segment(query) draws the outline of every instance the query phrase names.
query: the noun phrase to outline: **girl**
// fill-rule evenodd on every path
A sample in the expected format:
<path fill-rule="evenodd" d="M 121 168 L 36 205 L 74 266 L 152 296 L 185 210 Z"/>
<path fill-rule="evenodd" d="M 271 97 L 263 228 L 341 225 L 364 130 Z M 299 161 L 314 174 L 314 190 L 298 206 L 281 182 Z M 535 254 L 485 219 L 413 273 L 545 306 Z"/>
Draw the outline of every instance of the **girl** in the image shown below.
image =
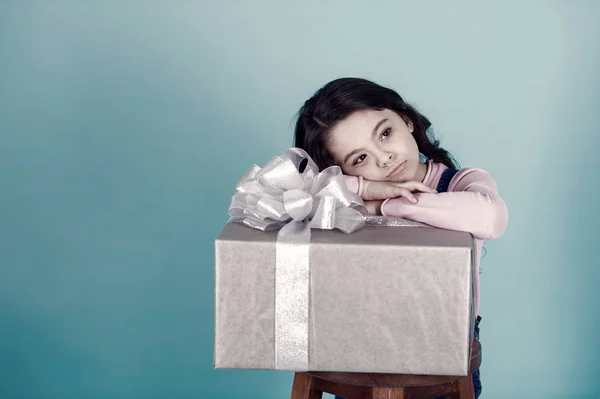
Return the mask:
<path fill-rule="evenodd" d="M 500 237 L 507 226 L 507 208 L 498 194 L 496 185 L 491 175 L 484 170 L 468 168 L 459 170 L 452 156 L 443 149 L 428 130 L 432 124 L 396 92 L 367 80 L 356 78 L 341 78 L 328 83 L 307 100 L 299 112 L 295 130 L 295 146 L 305 150 L 321 169 L 337 164 L 344 173 L 348 188 L 362 197 L 370 214 L 396 216 L 441 228 L 471 233 L 476 239 L 476 267 L 475 310 L 478 315 L 479 301 L 479 266 L 482 242 Z M 473 375 L 475 397 L 479 397 L 481 388 L 478 369 Z M 474 336 L 479 340 L 478 316 Z"/>

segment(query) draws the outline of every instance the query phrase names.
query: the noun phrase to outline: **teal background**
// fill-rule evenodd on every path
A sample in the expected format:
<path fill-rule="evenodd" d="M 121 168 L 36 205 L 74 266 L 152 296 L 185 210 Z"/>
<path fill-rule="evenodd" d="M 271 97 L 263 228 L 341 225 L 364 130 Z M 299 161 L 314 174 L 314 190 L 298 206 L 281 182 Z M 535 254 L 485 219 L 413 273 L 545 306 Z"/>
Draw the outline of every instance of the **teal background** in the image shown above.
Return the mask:
<path fill-rule="evenodd" d="M 213 370 L 213 242 L 227 218 L 227 208 L 237 180 L 252 163 L 262 164 L 292 145 L 292 119 L 299 106 L 317 88 L 337 76 L 362 76 L 393 87 L 433 121 L 436 133 L 461 164 L 491 171 L 510 210 L 509 228 L 500 240 L 488 242 L 482 275 L 483 398 L 600 398 L 598 229 L 600 89 L 600 1 L 443 2 L 335 1 L 60 2 L 62 1 L 0 1 L 0 398 L 216 398 L 279 399 L 289 397 L 292 374 L 268 371 Z"/>

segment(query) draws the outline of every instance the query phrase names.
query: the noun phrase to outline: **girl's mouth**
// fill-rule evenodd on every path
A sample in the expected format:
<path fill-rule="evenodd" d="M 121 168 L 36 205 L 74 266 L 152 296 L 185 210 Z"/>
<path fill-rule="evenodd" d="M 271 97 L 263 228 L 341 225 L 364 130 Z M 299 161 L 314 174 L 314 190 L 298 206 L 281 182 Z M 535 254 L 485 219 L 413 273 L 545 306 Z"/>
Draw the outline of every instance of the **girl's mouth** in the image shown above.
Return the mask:
<path fill-rule="evenodd" d="M 390 170 L 386 176 L 387 177 L 392 177 L 402 173 L 406 166 L 407 162 L 408 161 L 403 161 L 403 162 L 395 166 Z"/>

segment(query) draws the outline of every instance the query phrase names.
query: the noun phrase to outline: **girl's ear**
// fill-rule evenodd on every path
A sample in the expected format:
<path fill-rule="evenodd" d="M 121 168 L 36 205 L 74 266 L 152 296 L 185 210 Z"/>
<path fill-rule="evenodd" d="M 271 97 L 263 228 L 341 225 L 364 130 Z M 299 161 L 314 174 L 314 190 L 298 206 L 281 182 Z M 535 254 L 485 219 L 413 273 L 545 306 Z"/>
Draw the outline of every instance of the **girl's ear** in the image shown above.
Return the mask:
<path fill-rule="evenodd" d="M 408 128 L 410 133 L 412 134 L 414 131 L 414 125 L 412 121 L 407 117 L 403 115 L 401 115 L 401 117 Z"/>

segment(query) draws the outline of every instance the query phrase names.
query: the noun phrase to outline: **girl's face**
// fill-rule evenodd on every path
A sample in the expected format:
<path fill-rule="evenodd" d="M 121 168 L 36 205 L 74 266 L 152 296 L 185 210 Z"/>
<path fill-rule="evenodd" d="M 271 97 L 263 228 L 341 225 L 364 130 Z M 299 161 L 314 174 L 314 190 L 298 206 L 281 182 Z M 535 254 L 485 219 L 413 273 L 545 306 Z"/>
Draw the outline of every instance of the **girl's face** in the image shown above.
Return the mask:
<path fill-rule="evenodd" d="M 411 121 L 407 123 L 396 113 L 387 109 L 381 111 L 373 110 L 363 110 L 353 113 L 343 120 L 336 124 L 330 133 L 328 145 L 328 151 L 346 175 L 360 176 L 370 181 L 391 181 L 402 182 L 414 180 L 423 180 L 427 168 L 419 162 L 419 151 L 412 134 L 414 127 Z"/>

